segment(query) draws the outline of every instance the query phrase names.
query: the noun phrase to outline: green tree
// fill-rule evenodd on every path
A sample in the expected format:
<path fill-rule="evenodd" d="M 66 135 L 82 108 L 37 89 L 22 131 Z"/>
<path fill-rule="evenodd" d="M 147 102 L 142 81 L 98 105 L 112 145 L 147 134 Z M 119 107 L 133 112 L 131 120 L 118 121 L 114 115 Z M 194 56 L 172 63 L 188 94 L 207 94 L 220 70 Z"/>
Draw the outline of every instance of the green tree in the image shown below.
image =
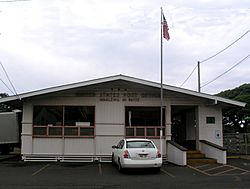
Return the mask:
<path fill-rule="evenodd" d="M 0 112 L 3 112 L 12 111 L 12 108 L 9 106 L 5 104 L 0 104 Z M 9 96 L 7 93 L 0 93 L 0 98 L 3 98 Z"/>
<path fill-rule="evenodd" d="M 244 84 L 234 89 L 223 91 L 216 95 L 218 96 L 230 99 L 239 101 L 247 103 L 245 104 L 247 105 L 243 108 L 233 108 L 223 111 L 223 120 L 224 132 L 242 132 L 240 133 L 246 132 L 250 132 L 250 127 L 249 129 L 250 123 L 250 84 Z"/>

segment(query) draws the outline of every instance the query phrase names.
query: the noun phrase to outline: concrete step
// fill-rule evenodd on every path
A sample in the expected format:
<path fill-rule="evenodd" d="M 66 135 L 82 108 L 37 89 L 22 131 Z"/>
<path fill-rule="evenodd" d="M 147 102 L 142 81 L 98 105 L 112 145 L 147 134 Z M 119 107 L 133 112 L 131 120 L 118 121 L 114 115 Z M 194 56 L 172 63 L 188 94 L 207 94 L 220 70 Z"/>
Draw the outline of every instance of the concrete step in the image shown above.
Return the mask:
<path fill-rule="evenodd" d="M 188 150 L 187 153 L 189 154 L 193 154 L 202 153 L 200 151 L 196 150 Z"/>
<path fill-rule="evenodd" d="M 203 164 L 215 164 L 218 162 L 214 159 L 208 158 L 199 158 L 195 159 L 188 159 L 187 162 L 188 165 L 192 165 Z"/>
<path fill-rule="evenodd" d="M 214 164 L 218 162 L 214 159 L 210 158 L 206 158 L 205 155 L 206 154 L 204 154 L 199 151 L 193 150 L 191 150 L 187 152 L 187 164 L 190 165 L 205 164 Z"/>
<path fill-rule="evenodd" d="M 203 154 L 199 151 L 188 151 L 187 154 L 187 158 L 190 159 L 205 158 L 205 154 Z"/>

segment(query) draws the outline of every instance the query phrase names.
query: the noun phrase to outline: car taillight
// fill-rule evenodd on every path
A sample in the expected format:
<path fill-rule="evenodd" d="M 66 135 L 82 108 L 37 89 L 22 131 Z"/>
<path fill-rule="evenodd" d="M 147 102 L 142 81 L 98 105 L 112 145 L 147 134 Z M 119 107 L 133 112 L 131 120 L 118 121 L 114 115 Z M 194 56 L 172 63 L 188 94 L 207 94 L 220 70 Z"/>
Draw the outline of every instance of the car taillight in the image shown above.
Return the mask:
<path fill-rule="evenodd" d="M 129 154 L 128 150 L 125 150 L 123 156 L 125 158 L 129 158 Z"/>
<path fill-rule="evenodd" d="M 156 158 L 161 158 L 161 154 L 159 150 L 157 150 L 157 153 Z"/>

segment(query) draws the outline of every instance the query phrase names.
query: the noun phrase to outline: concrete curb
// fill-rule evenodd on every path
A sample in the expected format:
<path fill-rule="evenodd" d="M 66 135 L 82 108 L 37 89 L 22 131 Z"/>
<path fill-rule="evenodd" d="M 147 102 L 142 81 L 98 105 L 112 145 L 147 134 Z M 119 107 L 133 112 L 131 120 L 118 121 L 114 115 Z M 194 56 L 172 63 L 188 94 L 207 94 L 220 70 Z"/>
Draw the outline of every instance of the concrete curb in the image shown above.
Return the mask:
<path fill-rule="evenodd" d="M 250 155 L 246 155 L 244 156 L 240 156 L 241 160 L 242 159 L 250 160 Z"/>
<path fill-rule="evenodd" d="M 241 157 L 239 156 L 233 155 L 235 156 L 227 156 L 227 159 L 239 159 Z"/>

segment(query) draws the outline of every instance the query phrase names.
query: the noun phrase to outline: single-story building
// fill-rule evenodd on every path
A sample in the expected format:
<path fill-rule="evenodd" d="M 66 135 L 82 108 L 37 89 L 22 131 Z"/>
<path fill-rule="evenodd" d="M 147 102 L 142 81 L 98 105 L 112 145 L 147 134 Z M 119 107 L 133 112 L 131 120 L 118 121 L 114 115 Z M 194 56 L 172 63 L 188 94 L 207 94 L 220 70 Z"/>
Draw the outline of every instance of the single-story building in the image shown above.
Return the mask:
<path fill-rule="evenodd" d="M 163 126 L 160 125 L 161 104 L 160 91 L 161 85 L 158 83 L 122 75 L 108 77 L 60 86 L 45 89 L 13 96 L 0 99 L 0 103 L 11 105 L 22 110 L 22 130 L 21 137 L 22 143 L 21 152 L 23 161 L 103 161 L 111 157 L 112 145 L 116 144 L 121 138 L 136 137 L 140 137 L 152 139 L 160 149 L 160 130 L 163 129 L 162 152 L 164 158 L 171 162 L 181 165 L 187 165 L 187 150 L 199 150 L 207 156 L 216 159 L 218 163 L 226 164 L 226 152 L 223 146 L 222 113 L 222 109 L 234 107 L 245 107 L 244 103 L 168 85 L 163 85 Z"/>

